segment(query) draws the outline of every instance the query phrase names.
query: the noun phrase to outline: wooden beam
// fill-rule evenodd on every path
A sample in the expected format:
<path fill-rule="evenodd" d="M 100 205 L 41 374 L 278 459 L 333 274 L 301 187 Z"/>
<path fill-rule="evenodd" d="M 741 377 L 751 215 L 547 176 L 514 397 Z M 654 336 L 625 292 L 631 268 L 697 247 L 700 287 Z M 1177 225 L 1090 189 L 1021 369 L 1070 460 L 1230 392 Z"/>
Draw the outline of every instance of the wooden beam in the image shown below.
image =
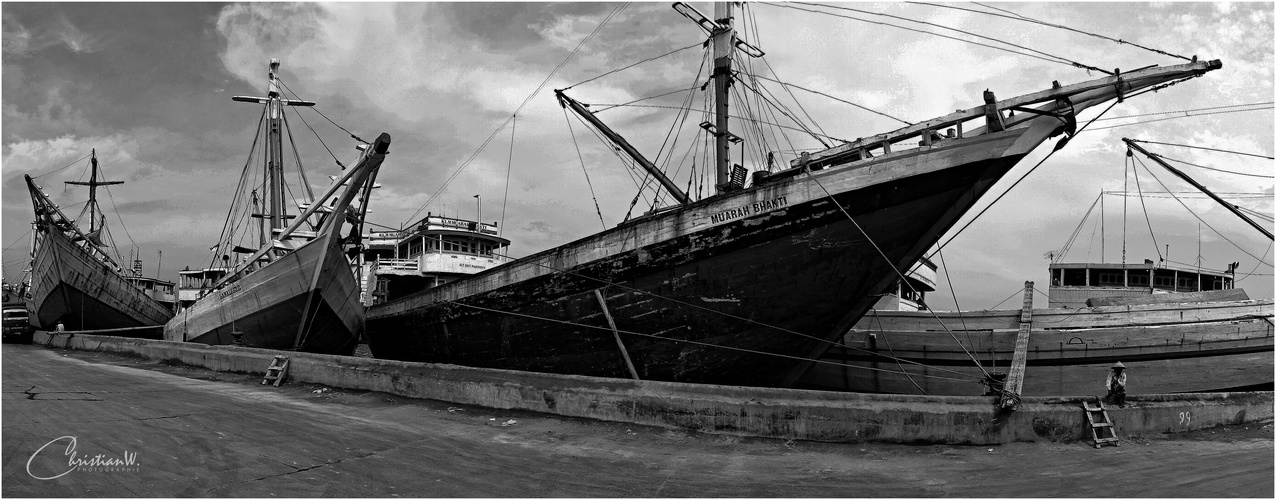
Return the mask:
<path fill-rule="evenodd" d="M 617 328 L 606 304 L 600 289 L 595 289 L 594 293 L 608 323 L 613 332 L 614 336 L 627 368 L 634 380 L 641 380 L 633 364 L 625 346 L 620 336 Z"/>
<path fill-rule="evenodd" d="M 999 405 L 1001 408 L 1013 411 L 1019 407 L 1019 396 L 1021 392 L 1026 368 L 1026 359 L 1032 323 L 1033 282 L 1028 280 L 1025 284 L 1023 307 L 1010 370 L 1005 381 L 1002 398 Z"/>
<path fill-rule="evenodd" d="M 1221 67 L 1221 61 L 1207 61 L 1164 67 L 1155 67 L 1110 77 L 1058 87 L 1004 100 L 997 103 L 998 109 L 1042 103 L 1105 87 L 1115 87 L 1120 82 L 1125 93 L 1174 79 L 1207 72 Z M 817 165 L 834 161 L 832 157 L 843 155 L 864 145 L 886 142 L 896 142 L 919 135 L 926 129 L 943 129 L 971 119 L 985 116 L 987 105 L 981 105 L 908 126 L 886 133 L 864 138 L 811 154 L 810 161 Z M 795 160 L 790 167 L 798 166 Z"/>

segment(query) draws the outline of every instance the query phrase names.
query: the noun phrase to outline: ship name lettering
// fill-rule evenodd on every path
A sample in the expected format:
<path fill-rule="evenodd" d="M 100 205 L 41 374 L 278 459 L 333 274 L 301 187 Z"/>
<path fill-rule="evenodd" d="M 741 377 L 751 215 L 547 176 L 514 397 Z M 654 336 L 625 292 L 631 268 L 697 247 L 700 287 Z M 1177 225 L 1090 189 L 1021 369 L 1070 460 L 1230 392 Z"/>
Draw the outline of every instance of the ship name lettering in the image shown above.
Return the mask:
<path fill-rule="evenodd" d="M 224 299 L 240 290 L 240 284 L 235 284 L 217 292 L 218 299 L 220 300 Z"/>
<path fill-rule="evenodd" d="M 787 206 L 787 198 L 782 196 L 772 199 L 764 200 L 734 208 L 728 209 L 710 216 L 710 220 L 712 224 L 716 224 L 773 210 Z"/>

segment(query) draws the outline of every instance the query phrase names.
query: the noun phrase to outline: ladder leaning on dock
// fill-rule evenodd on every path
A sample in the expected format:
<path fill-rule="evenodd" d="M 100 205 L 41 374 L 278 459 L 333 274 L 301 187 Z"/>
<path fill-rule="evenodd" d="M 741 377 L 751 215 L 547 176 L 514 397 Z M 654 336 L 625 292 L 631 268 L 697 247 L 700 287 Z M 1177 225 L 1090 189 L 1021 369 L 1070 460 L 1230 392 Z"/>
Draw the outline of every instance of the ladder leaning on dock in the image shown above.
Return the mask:
<path fill-rule="evenodd" d="M 1102 401 L 1100 400 L 1097 407 L 1091 407 L 1089 402 L 1083 401 L 1083 406 L 1092 435 L 1095 448 L 1099 448 L 1102 444 L 1106 444 L 1110 443 L 1119 447 L 1119 439 L 1116 434 L 1114 424 L 1111 420 Z M 1103 434 L 1102 429 L 1107 429 L 1109 437 L 1099 437 Z"/>
<path fill-rule="evenodd" d="M 273 381 L 273 385 L 278 387 L 286 376 L 287 369 L 290 361 L 289 357 L 279 355 L 275 356 L 262 381 L 263 386 Z"/>

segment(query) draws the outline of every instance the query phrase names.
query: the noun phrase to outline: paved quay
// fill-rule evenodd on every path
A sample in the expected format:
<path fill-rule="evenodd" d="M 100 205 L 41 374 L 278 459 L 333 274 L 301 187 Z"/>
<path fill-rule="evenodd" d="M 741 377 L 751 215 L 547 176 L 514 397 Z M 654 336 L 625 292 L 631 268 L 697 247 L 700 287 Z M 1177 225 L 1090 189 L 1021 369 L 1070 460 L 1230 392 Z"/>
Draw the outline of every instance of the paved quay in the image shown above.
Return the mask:
<path fill-rule="evenodd" d="M 119 355 L 6 344 L 3 348 L 3 459 L 1 496 L 10 497 L 232 496 L 237 497 L 429 497 L 470 496 L 499 497 L 859 497 L 863 496 L 1086 497 L 1274 497 L 1272 425 L 1211 429 L 1180 435 L 1125 439 L 1119 447 L 1092 448 L 1084 443 L 1018 443 L 996 446 L 838 444 L 734 437 L 465 406 L 302 384 L 263 386 L 256 377 L 155 362 Z M 74 458 L 66 455 L 74 437 Z"/>

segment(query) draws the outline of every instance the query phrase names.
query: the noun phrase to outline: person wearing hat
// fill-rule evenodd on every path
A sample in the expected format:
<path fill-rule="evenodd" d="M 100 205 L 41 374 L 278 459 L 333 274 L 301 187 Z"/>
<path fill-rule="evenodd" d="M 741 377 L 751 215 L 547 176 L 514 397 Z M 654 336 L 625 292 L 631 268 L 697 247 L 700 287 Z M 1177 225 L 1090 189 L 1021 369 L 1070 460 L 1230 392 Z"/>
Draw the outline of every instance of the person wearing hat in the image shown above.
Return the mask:
<path fill-rule="evenodd" d="M 1108 390 L 1108 396 L 1105 398 L 1108 402 L 1123 406 L 1125 398 L 1127 376 L 1125 372 L 1125 365 L 1118 361 L 1112 367 L 1109 375 L 1106 380 L 1106 386 Z"/>

